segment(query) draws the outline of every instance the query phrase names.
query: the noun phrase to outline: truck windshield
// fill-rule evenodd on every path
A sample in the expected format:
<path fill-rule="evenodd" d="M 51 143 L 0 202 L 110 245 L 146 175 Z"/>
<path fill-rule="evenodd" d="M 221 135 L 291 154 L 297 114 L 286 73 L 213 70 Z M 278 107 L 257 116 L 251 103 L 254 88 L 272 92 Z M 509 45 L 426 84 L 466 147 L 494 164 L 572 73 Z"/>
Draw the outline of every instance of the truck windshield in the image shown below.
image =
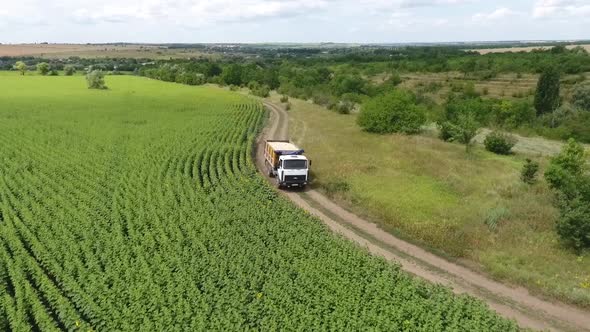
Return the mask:
<path fill-rule="evenodd" d="M 307 169 L 307 161 L 305 160 L 285 160 L 284 163 L 283 168 L 286 169 Z"/>

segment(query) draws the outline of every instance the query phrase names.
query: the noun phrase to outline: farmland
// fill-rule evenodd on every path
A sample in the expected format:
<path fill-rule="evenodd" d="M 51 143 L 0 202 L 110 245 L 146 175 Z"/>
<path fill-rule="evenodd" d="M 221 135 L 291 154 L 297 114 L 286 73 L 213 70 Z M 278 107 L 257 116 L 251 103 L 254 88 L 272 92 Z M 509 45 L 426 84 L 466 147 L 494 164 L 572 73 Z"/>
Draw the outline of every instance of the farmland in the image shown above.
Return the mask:
<path fill-rule="evenodd" d="M 320 223 L 279 196 L 257 175 L 251 160 L 253 141 L 265 117 L 259 102 L 210 86 L 192 87 L 127 76 L 107 77 L 108 90 L 87 90 L 82 77 L 19 76 L 14 73 L 0 73 L 0 252 L 0 330 L 142 330 L 313 329 L 356 330 L 371 328 L 382 330 L 517 330 L 515 323 L 500 318 L 480 302 L 466 296 L 455 296 L 450 290 L 416 280 L 390 264 L 329 233 Z"/>
<path fill-rule="evenodd" d="M 16 44 L 0 45 L 0 57 L 14 57 L 18 56 L 41 57 L 49 59 L 54 59 L 74 57 L 89 58 L 117 58 L 156 59 L 185 58 L 197 57 L 205 54 L 197 50 L 191 49 L 169 49 L 163 46 L 153 45 L 127 44 L 91 44 L 87 45 L 79 44 Z"/>

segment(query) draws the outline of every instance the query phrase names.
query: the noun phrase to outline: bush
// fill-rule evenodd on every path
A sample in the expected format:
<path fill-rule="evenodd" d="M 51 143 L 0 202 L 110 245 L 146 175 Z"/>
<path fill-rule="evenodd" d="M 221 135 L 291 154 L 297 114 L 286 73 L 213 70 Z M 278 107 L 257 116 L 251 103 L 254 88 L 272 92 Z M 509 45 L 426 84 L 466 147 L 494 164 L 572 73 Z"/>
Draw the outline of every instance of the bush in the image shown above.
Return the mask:
<path fill-rule="evenodd" d="M 484 141 L 485 148 L 489 151 L 497 154 L 506 155 L 511 154 L 511 149 L 513 148 L 517 141 L 513 136 L 505 133 L 495 131 L 489 134 L 488 134 Z"/>
<path fill-rule="evenodd" d="M 354 103 L 349 101 L 344 100 L 346 101 L 340 101 L 330 106 L 332 107 L 329 108 L 340 114 L 350 114 L 350 113 L 354 107 Z"/>
<path fill-rule="evenodd" d="M 532 185 L 536 182 L 536 179 L 537 173 L 539 169 L 539 163 L 527 158 L 521 172 L 521 179 L 524 183 Z"/>
<path fill-rule="evenodd" d="M 51 69 L 49 73 L 49 76 L 59 76 L 59 72 L 56 70 L 55 69 Z"/>
<path fill-rule="evenodd" d="M 86 78 L 87 84 L 89 89 L 107 89 L 107 86 L 105 85 L 104 74 L 101 70 L 93 70 L 89 72 L 88 72 L 86 76 Z"/>
<path fill-rule="evenodd" d="M 383 134 L 397 132 L 411 134 L 419 132 L 421 127 L 426 121 L 425 109 L 417 105 L 414 94 L 399 90 L 396 90 L 390 93 L 369 99 L 363 106 L 357 121 L 360 127 L 369 132 L 379 133 Z"/>
<path fill-rule="evenodd" d="M 49 64 L 45 62 L 40 62 L 42 63 L 38 63 L 36 67 L 37 67 L 37 72 L 38 70 L 39 74 L 44 76 L 48 74 L 50 70 L 50 68 Z"/>
<path fill-rule="evenodd" d="M 291 111 L 292 106 L 293 105 L 289 102 L 288 101 L 285 105 L 285 110 L 289 111 L 290 109 Z"/>
<path fill-rule="evenodd" d="M 590 81 L 582 84 L 577 84 L 574 88 L 572 94 L 572 101 L 574 105 L 585 111 L 590 111 Z"/>
<path fill-rule="evenodd" d="M 283 103 L 287 103 L 289 101 L 289 97 L 286 95 L 282 95 L 280 99 L 280 102 Z"/>
<path fill-rule="evenodd" d="M 584 148 L 578 143 L 574 139 L 570 139 L 567 144 L 563 148 L 560 154 L 551 159 L 550 164 L 545 173 L 545 177 L 551 188 L 559 191 L 569 199 L 573 199 L 581 194 L 582 184 L 585 171 L 586 160 Z"/>
<path fill-rule="evenodd" d="M 568 203 L 562 210 L 561 215 L 556 226 L 557 233 L 564 242 L 569 246 L 579 251 L 585 248 L 590 248 L 590 206 L 589 202 L 584 201 L 578 198 Z"/>
<path fill-rule="evenodd" d="M 71 65 L 66 65 L 64 68 L 64 72 L 66 76 L 72 76 L 76 71 L 75 67 Z"/>

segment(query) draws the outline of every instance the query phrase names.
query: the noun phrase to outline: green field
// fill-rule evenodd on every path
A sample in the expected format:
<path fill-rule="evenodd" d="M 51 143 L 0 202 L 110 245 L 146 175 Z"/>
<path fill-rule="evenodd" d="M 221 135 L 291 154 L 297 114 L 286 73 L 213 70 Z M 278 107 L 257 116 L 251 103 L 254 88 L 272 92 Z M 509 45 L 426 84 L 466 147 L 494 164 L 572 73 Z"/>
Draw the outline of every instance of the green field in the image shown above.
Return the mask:
<path fill-rule="evenodd" d="M 314 185 L 347 208 L 378 223 L 384 229 L 451 257 L 479 270 L 483 269 L 496 278 L 525 286 L 534 291 L 586 307 L 590 307 L 590 257 L 587 253 L 578 256 L 561 245 L 554 229 L 558 213 L 553 204 L 553 194 L 542 180 L 532 188 L 520 182 L 519 175 L 526 155 L 500 156 L 490 153 L 479 147 L 471 154 L 466 154 L 464 146 L 445 142 L 430 136 L 378 135 L 362 132 L 355 121 L 356 115 L 340 115 L 305 101 L 291 99 L 294 108 L 290 111 L 290 136 L 306 149 L 307 153 L 314 162 Z M 531 156 L 545 165 L 546 158 Z M 272 98 L 278 104 L 278 95 Z"/>
<path fill-rule="evenodd" d="M 83 77 L 42 77 L 0 73 L 0 304 L 0 330 L 124 330 L 360 330 L 364 329 L 422 331 L 444 330 L 505 331 L 518 329 L 514 323 L 500 318 L 480 302 L 466 296 L 454 296 L 450 290 L 413 279 L 398 268 L 329 233 L 323 225 L 276 194 L 257 173 L 251 161 L 251 147 L 265 115 L 259 102 L 213 87 L 191 87 L 128 76 L 107 77 L 108 91 L 87 90 Z"/>

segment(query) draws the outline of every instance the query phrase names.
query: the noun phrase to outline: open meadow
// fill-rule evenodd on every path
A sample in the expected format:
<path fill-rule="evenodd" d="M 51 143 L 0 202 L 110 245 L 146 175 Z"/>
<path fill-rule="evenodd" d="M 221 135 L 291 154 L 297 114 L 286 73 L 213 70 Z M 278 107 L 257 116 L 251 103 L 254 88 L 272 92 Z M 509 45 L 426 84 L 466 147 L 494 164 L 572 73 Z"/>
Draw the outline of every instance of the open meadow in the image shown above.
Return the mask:
<path fill-rule="evenodd" d="M 464 146 L 444 142 L 431 136 L 379 135 L 363 132 L 356 124 L 356 114 L 346 115 L 338 114 L 306 101 L 291 98 L 292 108 L 289 112 L 291 137 L 303 147 L 314 162 L 314 186 L 350 210 L 377 222 L 382 228 L 409 240 L 414 241 L 444 255 L 456 258 L 462 263 L 511 283 L 523 285 L 532 290 L 586 307 L 590 306 L 590 257 L 586 254 L 577 255 L 563 247 L 553 229 L 559 212 L 553 205 L 553 194 L 542 180 L 532 187 L 522 184 L 519 178 L 524 159 L 530 157 L 540 162 L 543 169 L 547 163 L 546 157 L 519 153 L 511 156 L 498 156 L 478 147 L 470 154 L 466 154 Z M 272 100 L 278 104 L 279 96 L 273 95 Z"/>
<path fill-rule="evenodd" d="M 107 76 L 108 90 L 88 90 L 82 76 L 63 77 L 22 76 L 0 72 L 0 266 L 0 330 L 31 331 L 76 330 L 305 330 L 396 330 L 429 331 L 438 330 L 509 331 L 518 329 L 512 321 L 505 320 L 471 297 L 454 295 L 451 290 L 412 278 L 397 267 L 328 232 L 320 222 L 275 193 L 256 171 L 251 160 L 253 141 L 265 118 L 259 101 L 211 86 L 193 87 L 129 76 Z M 456 199 L 450 194 L 440 204 L 456 204 Z"/>

